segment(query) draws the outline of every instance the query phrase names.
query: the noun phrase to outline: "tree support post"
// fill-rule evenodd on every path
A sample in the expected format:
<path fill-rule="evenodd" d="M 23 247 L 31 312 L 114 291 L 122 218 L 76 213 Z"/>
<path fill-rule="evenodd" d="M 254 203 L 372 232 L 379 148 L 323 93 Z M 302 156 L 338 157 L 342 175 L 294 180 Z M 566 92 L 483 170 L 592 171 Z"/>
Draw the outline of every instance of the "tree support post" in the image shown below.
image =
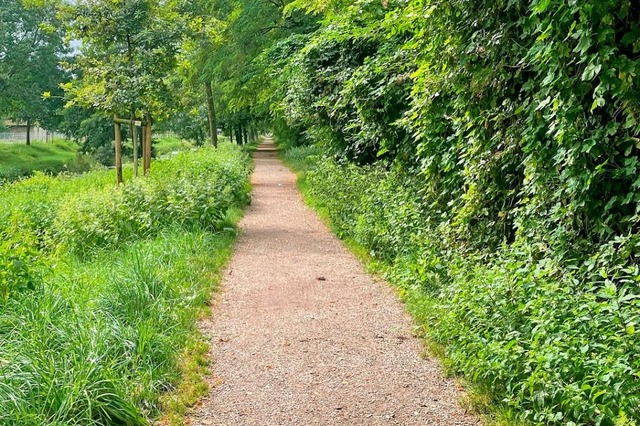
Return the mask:
<path fill-rule="evenodd" d="M 136 115 L 132 114 L 130 124 L 130 128 L 132 137 L 133 153 L 133 163 L 134 177 L 138 177 L 138 146 L 137 129 L 135 123 L 135 116 Z"/>
<path fill-rule="evenodd" d="M 119 185 L 123 183 L 122 162 L 122 153 L 121 134 L 121 130 L 120 125 L 117 121 L 117 116 L 114 116 L 115 136 L 115 163 L 117 178 L 117 184 Z"/>
<path fill-rule="evenodd" d="M 148 176 L 150 171 L 151 159 L 151 150 L 152 128 L 152 120 L 150 114 L 146 114 L 145 117 L 143 127 L 143 172 L 144 176 Z"/>

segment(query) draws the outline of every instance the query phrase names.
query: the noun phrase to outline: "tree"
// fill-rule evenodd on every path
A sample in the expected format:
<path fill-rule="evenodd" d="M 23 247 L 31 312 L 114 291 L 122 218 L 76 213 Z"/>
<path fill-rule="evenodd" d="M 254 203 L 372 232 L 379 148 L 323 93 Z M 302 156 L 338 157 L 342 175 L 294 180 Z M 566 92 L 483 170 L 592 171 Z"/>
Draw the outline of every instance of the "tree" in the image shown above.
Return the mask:
<path fill-rule="evenodd" d="M 67 87 L 68 92 L 74 95 L 74 102 L 89 105 L 106 112 L 126 114 L 143 110 L 162 115 L 166 114 L 171 101 L 169 94 L 167 76 L 175 66 L 179 37 L 178 25 L 172 12 L 155 0 L 83 0 L 64 8 L 64 14 L 69 19 L 68 25 L 73 36 L 82 41 L 81 55 L 74 66 L 82 70 L 82 77 Z"/>
<path fill-rule="evenodd" d="M 26 144 L 30 145 L 30 127 L 37 122 L 44 128 L 55 128 L 58 121 L 57 111 L 62 107 L 61 96 L 62 92 L 59 86 L 65 79 L 65 74 L 58 62 L 67 54 L 68 50 L 64 42 L 64 32 L 56 14 L 57 1 L 53 0 L 44 0 L 30 3 L 19 0 L 4 0 L 0 7 L 0 116 L 7 116 L 15 120 L 26 122 L 27 128 Z M 43 93 L 52 93 L 56 95 L 46 99 Z"/>
<path fill-rule="evenodd" d="M 114 166 L 114 135 L 113 118 L 101 112 L 78 105 L 73 105 L 62 109 L 61 114 L 62 119 L 57 129 L 67 137 L 81 144 L 81 151 L 86 154 L 91 154 L 100 163 L 107 166 Z"/>
<path fill-rule="evenodd" d="M 148 121 L 167 116 L 174 101 L 169 86 L 169 77 L 176 64 L 176 56 L 180 39 L 179 14 L 175 12 L 171 3 L 167 4 L 156 0 L 83 0 L 71 5 L 64 6 L 63 13 L 68 19 L 68 26 L 73 36 L 82 41 L 81 55 L 77 60 L 77 66 L 82 72 L 82 78 L 75 80 L 65 88 L 73 102 L 111 114 L 130 117 L 132 121 L 143 114 Z M 137 175 L 137 157 L 136 132 L 133 132 L 134 170 Z"/>
<path fill-rule="evenodd" d="M 220 42 L 223 23 L 217 20 L 209 13 L 211 6 L 208 0 L 200 0 L 202 1 L 186 2 L 182 4 L 181 11 L 184 22 L 188 22 L 187 29 L 184 33 L 181 48 L 179 74 L 184 85 L 190 88 L 197 86 L 204 87 L 204 91 L 207 109 L 207 116 L 210 140 L 214 148 L 218 145 L 216 112 L 214 91 L 212 86 L 211 65 L 207 55 L 214 44 Z M 193 116 L 193 109 L 184 116 Z"/>
<path fill-rule="evenodd" d="M 239 142 L 245 139 L 245 135 L 254 134 L 257 127 L 261 125 L 269 114 L 269 99 L 261 95 L 265 93 L 264 86 L 271 86 L 265 74 L 265 63 L 259 60 L 262 54 L 280 40 L 292 34 L 308 32 L 317 27 L 317 18 L 295 11 L 284 15 L 287 1 L 251 0 L 246 1 L 232 0 L 211 0 L 208 11 L 220 23 L 217 37 L 199 45 L 197 50 L 198 66 L 204 81 L 211 81 L 217 104 L 220 108 L 219 119 L 225 123 L 226 131 Z"/>

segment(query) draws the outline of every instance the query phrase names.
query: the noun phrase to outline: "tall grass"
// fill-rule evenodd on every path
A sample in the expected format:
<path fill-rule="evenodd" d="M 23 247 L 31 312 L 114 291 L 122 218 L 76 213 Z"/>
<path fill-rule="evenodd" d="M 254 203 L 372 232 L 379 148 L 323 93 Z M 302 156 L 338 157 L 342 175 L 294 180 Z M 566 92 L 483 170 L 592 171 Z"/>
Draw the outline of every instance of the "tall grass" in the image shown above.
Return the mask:
<path fill-rule="evenodd" d="M 239 209 L 248 199 L 249 159 L 239 148 L 224 145 L 218 151 L 208 150 L 186 153 L 155 164 L 152 178 L 135 180 L 121 189 L 114 188 L 111 173 L 93 172 L 79 178 L 38 176 L 0 189 L 0 195 L 11 213 L 0 216 L 0 229 L 7 247 L 0 249 L 0 274 L 9 290 L 0 302 L 0 425 L 144 425 L 161 413 L 161 395 L 174 390 L 180 381 L 179 356 L 196 333 L 195 322 L 205 308 L 211 291 L 217 283 L 216 273 L 229 256 Z M 28 251 L 16 257 L 15 249 L 22 246 L 30 247 Z M 16 262 L 26 266 L 23 271 L 12 268 Z"/>

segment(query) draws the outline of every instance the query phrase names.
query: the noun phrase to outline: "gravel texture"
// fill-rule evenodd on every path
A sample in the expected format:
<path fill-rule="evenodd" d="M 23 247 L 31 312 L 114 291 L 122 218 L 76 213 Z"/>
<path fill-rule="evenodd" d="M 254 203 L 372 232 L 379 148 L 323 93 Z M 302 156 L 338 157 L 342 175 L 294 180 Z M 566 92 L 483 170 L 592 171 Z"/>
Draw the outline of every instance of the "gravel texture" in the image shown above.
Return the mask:
<path fill-rule="evenodd" d="M 241 223 L 242 234 L 223 282 L 223 293 L 214 309 L 214 317 L 201 325 L 212 344 L 212 376 L 208 379 L 212 391 L 192 412 L 190 423 L 196 425 L 475 425 L 480 422 L 457 405 L 462 394 L 453 381 L 444 377 L 436 360 L 422 358 L 422 343 L 412 335 L 412 322 L 388 285 L 367 275 L 359 262 L 304 204 L 295 186 L 295 176 L 278 160 L 272 143 L 267 140 L 254 155 L 256 167 L 253 177 L 253 201 Z"/>

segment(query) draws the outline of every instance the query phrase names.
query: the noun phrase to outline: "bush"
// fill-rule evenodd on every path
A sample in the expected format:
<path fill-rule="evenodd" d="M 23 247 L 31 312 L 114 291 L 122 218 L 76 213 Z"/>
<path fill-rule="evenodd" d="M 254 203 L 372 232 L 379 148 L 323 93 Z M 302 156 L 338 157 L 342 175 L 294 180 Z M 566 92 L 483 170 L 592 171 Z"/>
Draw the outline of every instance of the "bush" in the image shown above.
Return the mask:
<path fill-rule="evenodd" d="M 40 281 L 39 270 L 39 260 L 37 251 L 34 242 L 34 236 L 26 232 L 21 232 L 18 237 L 14 231 L 10 229 L 0 233 L 0 308 L 11 297 L 31 290 L 35 290 Z"/>
<path fill-rule="evenodd" d="M 58 250 L 66 253 L 87 254 L 125 242 L 156 235 L 168 226 L 179 226 L 189 229 L 219 230 L 229 207 L 242 204 L 248 201 L 248 156 L 232 145 L 224 144 L 218 150 L 206 149 L 194 153 L 184 152 L 170 159 L 154 162 L 152 176 L 127 183 L 120 191 L 114 189 L 114 171 L 98 171 L 76 178 L 64 175 L 53 177 L 41 175 L 0 189 L 6 207 L 0 215 L 0 228 L 8 223 L 13 214 L 20 223 L 39 237 L 38 245 L 50 252 Z"/>
<path fill-rule="evenodd" d="M 538 424 L 630 425 L 640 421 L 639 401 L 638 318 L 640 239 L 640 127 L 638 101 L 640 94 L 640 8 L 630 0 L 436 1 L 409 0 L 334 2 L 302 0 L 287 6 L 325 14 L 317 31 L 281 40 L 265 53 L 275 115 L 292 130 L 293 146 L 302 136 L 324 149 L 329 158 L 312 161 L 303 187 L 327 213 L 339 236 L 355 240 L 389 268 L 389 276 L 404 287 L 413 312 L 429 326 L 431 338 L 444 345 L 453 369 L 491 391 L 496 402 L 506 406 L 514 418 Z"/>

